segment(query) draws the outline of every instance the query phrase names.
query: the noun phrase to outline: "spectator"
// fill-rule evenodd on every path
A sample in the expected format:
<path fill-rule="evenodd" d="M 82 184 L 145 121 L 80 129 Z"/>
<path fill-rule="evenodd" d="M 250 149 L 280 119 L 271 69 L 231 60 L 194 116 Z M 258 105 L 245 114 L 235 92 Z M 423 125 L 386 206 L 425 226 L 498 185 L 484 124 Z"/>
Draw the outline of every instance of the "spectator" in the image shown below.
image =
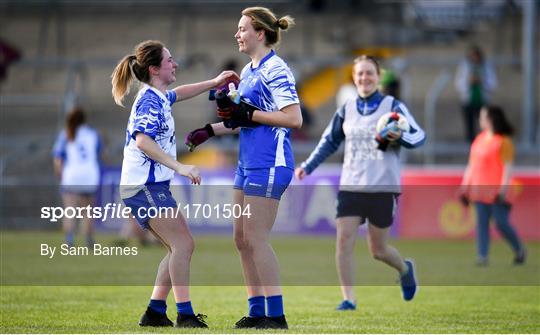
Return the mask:
<path fill-rule="evenodd" d="M 466 139 L 470 142 L 472 142 L 477 133 L 477 122 L 481 107 L 489 102 L 491 93 L 496 89 L 497 83 L 496 73 L 491 65 L 485 58 L 482 49 L 477 46 L 471 46 L 468 51 L 466 58 L 458 65 L 455 80 L 455 86 L 460 95 L 466 133 Z"/>
<path fill-rule="evenodd" d="M 461 198 L 464 204 L 468 204 L 470 200 L 474 202 L 477 213 L 477 265 L 482 266 L 488 265 L 489 240 L 489 223 L 491 215 L 494 216 L 497 228 L 506 241 L 511 245 L 515 255 L 514 264 L 518 265 L 525 263 L 526 253 L 524 247 L 516 232 L 509 222 L 509 215 L 511 208 L 508 195 L 514 152 L 511 137 L 513 130 L 506 118 L 502 109 L 496 106 L 489 106 L 481 109 L 479 121 L 482 131 L 473 142 L 471 148 L 469 162 L 463 178 L 461 190 Z"/>

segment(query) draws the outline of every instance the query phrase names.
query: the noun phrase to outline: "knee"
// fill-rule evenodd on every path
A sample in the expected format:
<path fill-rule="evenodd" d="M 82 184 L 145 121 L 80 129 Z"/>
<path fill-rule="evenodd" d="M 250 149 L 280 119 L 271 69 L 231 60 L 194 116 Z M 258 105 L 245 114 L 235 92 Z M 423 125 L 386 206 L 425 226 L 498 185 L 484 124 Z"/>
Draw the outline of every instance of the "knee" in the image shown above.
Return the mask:
<path fill-rule="evenodd" d="M 335 250 L 339 253 L 347 252 L 351 252 L 353 251 L 354 243 L 354 238 L 351 236 L 345 235 L 341 235 L 337 237 L 337 250 Z"/>
<path fill-rule="evenodd" d="M 195 249 L 195 243 L 192 237 L 188 236 L 171 245 L 171 254 L 178 253 L 183 256 L 187 257 L 191 257 Z"/>
<path fill-rule="evenodd" d="M 498 231 L 503 232 L 507 231 L 512 229 L 512 228 L 509 222 L 504 220 L 496 220 L 495 223 L 495 225 Z"/>
<path fill-rule="evenodd" d="M 246 252 L 248 249 L 248 244 L 246 240 L 243 235 L 239 234 L 234 235 L 234 239 L 235 245 L 238 251 L 242 252 Z"/>
<path fill-rule="evenodd" d="M 380 261 L 385 259 L 386 253 L 386 252 L 385 248 L 377 246 L 372 246 L 370 249 L 370 253 L 373 258 Z"/>
<path fill-rule="evenodd" d="M 253 252 L 256 249 L 269 243 L 267 239 L 260 235 L 256 233 L 247 231 L 248 232 L 244 232 L 243 240 L 245 249 L 249 252 Z"/>

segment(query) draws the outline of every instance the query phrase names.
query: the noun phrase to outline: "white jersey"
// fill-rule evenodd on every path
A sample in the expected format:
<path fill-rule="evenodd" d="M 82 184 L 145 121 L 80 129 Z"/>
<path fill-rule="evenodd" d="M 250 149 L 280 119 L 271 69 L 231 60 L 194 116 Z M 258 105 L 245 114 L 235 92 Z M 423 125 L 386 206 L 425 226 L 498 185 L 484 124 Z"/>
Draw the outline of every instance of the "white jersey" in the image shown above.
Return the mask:
<path fill-rule="evenodd" d="M 61 181 L 61 186 L 73 186 L 70 189 L 86 193 L 91 193 L 95 191 L 99 185 L 100 177 L 99 154 L 101 146 L 100 140 L 96 131 L 87 125 L 81 125 L 76 131 L 74 140 L 69 142 L 65 129 L 59 134 L 54 145 L 53 152 L 54 157 L 61 159 L 63 162 Z"/>
<path fill-rule="evenodd" d="M 151 159 L 137 147 L 135 141 L 137 133 L 144 133 L 153 139 L 165 153 L 176 159 L 176 150 L 175 127 L 171 106 L 176 100 L 176 95 L 174 91 L 167 91 L 165 95 L 155 88 L 145 84 L 139 92 L 133 104 L 126 131 L 126 143 L 125 143 L 120 185 L 121 198 L 125 199 L 134 195 L 147 184 L 169 181 L 173 178 L 174 171 L 158 162 Z"/>
<path fill-rule="evenodd" d="M 337 110 L 332 120 L 324 132 L 318 145 L 307 160 L 301 164 L 307 173 L 311 174 L 324 160 L 338 149 L 341 142 L 345 140 L 344 160 L 340 183 L 340 190 L 356 192 L 383 192 L 400 193 L 400 164 L 399 155 L 401 147 L 410 148 L 417 148 L 424 143 L 426 136 L 404 104 L 390 96 L 385 96 L 377 91 L 368 97 L 364 98 L 359 97 L 349 100 Z M 377 149 L 376 134 L 376 125 L 381 116 L 392 111 L 399 113 L 408 120 L 411 130 L 407 132 L 384 152 Z"/>
<path fill-rule="evenodd" d="M 391 112 L 394 99 L 390 96 L 386 96 L 382 100 L 375 111 L 368 115 L 358 114 L 356 99 L 349 99 L 344 106 L 344 121 L 342 127 L 345 137 L 344 163 L 340 180 L 340 190 L 351 191 L 378 192 L 400 192 L 400 175 L 399 146 L 389 146 L 385 152 L 377 149 L 377 142 L 373 139 L 377 136 L 376 125 L 379 119 L 384 115 Z"/>

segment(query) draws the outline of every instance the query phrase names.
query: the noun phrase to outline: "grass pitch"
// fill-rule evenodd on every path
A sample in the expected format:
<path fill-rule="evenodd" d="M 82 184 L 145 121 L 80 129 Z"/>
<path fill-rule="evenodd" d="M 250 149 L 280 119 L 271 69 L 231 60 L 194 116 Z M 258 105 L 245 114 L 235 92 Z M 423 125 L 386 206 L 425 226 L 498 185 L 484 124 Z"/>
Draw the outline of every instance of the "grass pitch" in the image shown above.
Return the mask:
<path fill-rule="evenodd" d="M 368 258 L 365 242 L 360 241 L 356 251 L 358 264 L 357 277 L 366 284 L 357 287 L 358 309 L 353 312 L 338 312 L 333 309 L 341 301 L 333 261 L 333 238 L 276 238 L 274 245 L 283 268 L 285 310 L 292 333 L 540 333 L 540 271 L 538 243 L 528 245 L 530 259 L 524 267 L 510 266 L 511 255 L 506 245 L 498 241 L 491 247 L 492 262 L 488 268 L 475 268 L 474 263 L 474 246 L 472 242 L 448 241 L 393 241 L 402 253 L 416 259 L 421 288 L 413 302 L 403 302 L 393 270 Z M 125 256 L 111 257 L 84 256 L 47 259 L 39 254 L 39 244 L 44 243 L 59 244 L 62 236 L 57 233 L 27 233 L 1 232 L 1 282 L 0 333 L 260 333 L 264 331 L 241 331 L 233 329 L 233 325 L 246 311 L 246 298 L 239 274 L 240 268 L 230 237 L 196 236 L 197 247 L 193 261 L 193 276 L 196 284 L 192 289 L 192 300 L 196 313 L 206 314 L 210 329 L 202 331 L 170 329 L 140 328 L 137 323 L 148 302 L 152 281 L 144 283 L 154 273 L 163 250 L 157 247 L 141 248 L 135 261 L 127 262 Z M 174 302 L 170 296 L 168 313 L 171 320 L 176 316 Z M 98 242 L 111 243 L 110 237 L 99 237 Z M 140 276 L 136 281 L 125 276 Z M 302 262 L 308 264 L 309 270 L 304 270 Z M 113 276 L 106 273 L 121 273 Z"/>

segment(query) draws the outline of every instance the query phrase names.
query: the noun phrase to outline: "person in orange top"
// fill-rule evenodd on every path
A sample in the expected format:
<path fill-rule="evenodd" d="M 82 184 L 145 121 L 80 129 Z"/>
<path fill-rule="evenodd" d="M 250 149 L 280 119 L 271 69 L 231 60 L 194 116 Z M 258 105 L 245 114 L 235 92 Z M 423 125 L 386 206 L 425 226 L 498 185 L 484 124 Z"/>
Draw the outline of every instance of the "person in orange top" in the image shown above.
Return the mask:
<path fill-rule="evenodd" d="M 477 266 L 488 266 L 489 236 L 489 223 L 491 215 L 495 218 L 496 226 L 503 237 L 510 245 L 515 253 L 514 264 L 523 264 L 527 255 L 523 244 L 509 221 L 509 214 L 511 209 L 509 189 L 510 179 L 514 156 L 514 148 L 510 137 L 513 133 L 513 129 L 507 120 L 502 109 L 497 106 L 486 106 L 481 109 L 479 120 L 481 132 L 475 139 L 471 146 L 469 161 L 463 179 L 461 189 L 461 199 L 467 205 L 471 200 L 475 204 L 477 216 Z"/>

